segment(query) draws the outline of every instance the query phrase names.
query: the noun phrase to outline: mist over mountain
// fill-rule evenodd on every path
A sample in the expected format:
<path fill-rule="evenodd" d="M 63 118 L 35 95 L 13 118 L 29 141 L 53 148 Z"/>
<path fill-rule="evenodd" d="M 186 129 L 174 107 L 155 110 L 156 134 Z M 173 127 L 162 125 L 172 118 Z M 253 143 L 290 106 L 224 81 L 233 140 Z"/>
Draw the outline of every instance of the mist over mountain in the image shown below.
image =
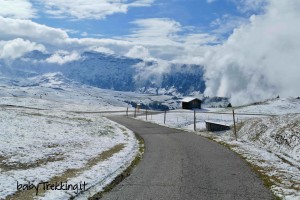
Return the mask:
<path fill-rule="evenodd" d="M 46 73 L 53 72 L 60 72 L 66 77 L 77 82 L 105 89 L 110 89 L 120 91 L 137 91 L 142 93 L 180 95 L 188 95 L 194 93 L 203 93 L 205 89 L 205 83 L 203 79 L 203 67 L 196 65 L 168 64 L 168 70 L 164 70 L 163 73 L 155 73 L 151 74 L 150 70 L 155 71 L 155 67 L 160 67 L 161 63 L 154 61 L 145 61 L 141 59 L 131 58 L 96 52 L 85 52 L 79 55 L 59 55 L 40 52 L 42 51 L 32 51 L 17 59 L 8 61 L 4 59 L 0 61 L 1 66 L 0 70 L 3 75 L 14 77 L 32 77 Z"/>

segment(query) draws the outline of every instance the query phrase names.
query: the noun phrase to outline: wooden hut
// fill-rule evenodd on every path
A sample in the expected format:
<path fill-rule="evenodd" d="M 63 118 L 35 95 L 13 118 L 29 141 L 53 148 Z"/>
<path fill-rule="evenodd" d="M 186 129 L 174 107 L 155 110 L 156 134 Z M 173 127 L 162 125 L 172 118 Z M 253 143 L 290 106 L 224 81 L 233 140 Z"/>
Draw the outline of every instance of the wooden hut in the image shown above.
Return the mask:
<path fill-rule="evenodd" d="M 222 124 L 218 122 L 215 122 L 206 120 L 205 122 L 206 124 L 206 130 L 209 131 L 213 132 L 218 131 L 223 131 L 230 130 L 230 126 L 226 124 Z"/>
<path fill-rule="evenodd" d="M 182 109 L 201 109 L 201 105 L 202 101 L 200 99 L 192 97 L 187 97 L 181 100 L 182 104 Z"/>

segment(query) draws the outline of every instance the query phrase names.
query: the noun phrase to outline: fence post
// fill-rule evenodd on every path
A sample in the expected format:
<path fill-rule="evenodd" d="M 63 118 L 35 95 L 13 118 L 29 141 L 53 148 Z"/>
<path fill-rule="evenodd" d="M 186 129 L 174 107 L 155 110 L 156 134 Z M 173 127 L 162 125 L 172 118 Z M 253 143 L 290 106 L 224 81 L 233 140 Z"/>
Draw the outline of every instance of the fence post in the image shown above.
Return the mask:
<path fill-rule="evenodd" d="M 196 131 L 196 110 L 194 110 L 194 131 Z"/>
<path fill-rule="evenodd" d="M 128 115 L 128 108 L 127 106 L 126 115 L 127 117 Z"/>
<path fill-rule="evenodd" d="M 164 125 L 166 122 L 166 112 L 168 111 L 165 111 L 164 116 Z"/>
<path fill-rule="evenodd" d="M 136 118 L 136 112 L 137 108 L 135 108 L 134 113 L 134 118 Z"/>
<path fill-rule="evenodd" d="M 147 107 L 146 109 L 146 121 L 147 119 Z"/>
<path fill-rule="evenodd" d="M 235 117 L 235 113 L 233 108 L 233 115 L 234 129 L 234 133 L 236 141 L 237 141 L 237 135 L 236 128 Z"/>

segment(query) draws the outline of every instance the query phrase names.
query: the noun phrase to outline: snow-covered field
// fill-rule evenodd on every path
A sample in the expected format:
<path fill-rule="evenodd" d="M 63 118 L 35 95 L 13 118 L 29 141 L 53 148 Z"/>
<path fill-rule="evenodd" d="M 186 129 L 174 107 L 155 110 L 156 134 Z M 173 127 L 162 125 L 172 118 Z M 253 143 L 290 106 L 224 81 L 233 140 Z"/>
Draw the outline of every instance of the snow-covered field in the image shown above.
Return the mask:
<path fill-rule="evenodd" d="M 78 199 L 85 199 L 100 191 L 127 167 L 136 156 L 138 152 L 139 144 L 133 133 L 124 127 L 107 119 L 100 113 L 88 113 L 88 112 L 121 110 L 125 112 L 127 104 L 118 100 L 111 100 L 118 93 L 108 92 L 100 89 L 68 82 L 60 79 L 60 74 L 48 74 L 37 80 L 20 80 L 16 81 L 6 80 L 4 76 L 0 78 L 0 199 L 34 199 L 67 199 L 74 195 Z M 73 185 L 74 187 L 68 190 L 53 190 L 48 188 L 45 192 L 43 182 L 50 184 L 62 183 L 66 185 Z M 27 191 L 26 184 L 39 187 L 38 196 L 34 187 Z M 83 185 L 86 192 L 77 194 L 83 190 Z M 80 113 L 73 111 L 86 111 Z"/>
<path fill-rule="evenodd" d="M 128 166 L 137 154 L 138 143 L 133 133 L 127 129 L 96 114 L 80 114 L 47 110 L 35 110 L 23 108 L 6 107 L 2 107 L 0 112 L 0 199 L 15 193 L 21 196 L 35 196 L 35 190 L 24 192 L 17 192 L 17 183 L 24 184 L 30 182 L 35 185 L 42 182 L 47 181 L 51 183 L 68 181 L 69 184 L 76 184 L 82 182 L 87 182 L 86 189 L 93 187 L 97 187 L 98 191 L 109 181 L 111 181 L 120 171 L 124 167 Z M 73 196 L 75 191 L 49 191 L 45 192 L 40 192 L 38 197 L 42 199 L 65 199 Z"/>
<path fill-rule="evenodd" d="M 216 132 L 214 133 L 205 131 L 205 120 L 207 120 L 229 125 L 233 125 L 233 118 L 231 114 L 204 113 L 209 112 L 232 113 L 232 109 L 210 109 L 198 110 L 196 113 L 196 122 L 197 134 L 210 138 L 218 142 L 223 143 L 242 156 L 258 170 L 262 174 L 268 178 L 271 189 L 276 195 L 284 199 L 291 199 L 296 200 L 300 199 L 300 106 L 300 100 L 295 98 L 289 98 L 287 99 L 273 99 L 259 104 L 241 107 L 235 109 L 238 132 L 238 140 L 236 141 L 232 131 Z M 166 117 L 166 122 L 164 125 L 164 114 L 148 115 L 148 121 L 171 127 L 184 129 L 190 131 L 194 131 L 194 111 L 176 110 L 167 112 Z M 240 113 L 262 114 L 266 115 L 240 115 Z M 146 116 L 137 117 L 142 120 L 146 120 Z"/>
<path fill-rule="evenodd" d="M 166 119 L 164 122 L 165 114 L 163 113 L 158 114 L 155 112 L 148 111 L 147 120 L 156 123 L 174 128 L 181 128 L 189 130 L 194 130 L 194 111 L 179 109 L 175 110 L 171 110 L 166 113 Z M 231 113 L 226 113 L 215 108 L 208 108 L 203 110 L 196 110 L 196 130 L 203 130 L 206 128 L 205 121 L 211 121 L 231 126 L 233 123 L 233 117 Z M 247 119 L 255 117 L 257 115 L 236 115 L 236 120 L 239 122 L 243 121 Z M 139 119 L 146 120 L 146 116 L 138 116 Z M 222 112 L 221 114 L 213 113 L 208 112 Z"/>

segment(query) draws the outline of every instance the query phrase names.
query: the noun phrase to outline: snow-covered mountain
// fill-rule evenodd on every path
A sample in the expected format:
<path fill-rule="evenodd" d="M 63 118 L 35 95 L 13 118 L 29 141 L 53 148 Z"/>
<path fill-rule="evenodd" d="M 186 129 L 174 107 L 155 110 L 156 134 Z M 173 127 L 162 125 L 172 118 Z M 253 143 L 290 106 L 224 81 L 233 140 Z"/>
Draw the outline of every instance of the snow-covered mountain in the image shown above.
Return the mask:
<path fill-rule="evenodd" d="M 0 61 L 0 72 L 5 75 L 16 77 L 32 77 L 46 73 L 60 72 L 66 77 L 77 82 L 105 89 L 111 89 L 119 91 L 138 91 L 142 93 L 159 94 L 184 95 L 188 95 L 194 93 L 203 93 L 205 86 L 203 78 L 203 70 L 201 66 L 193 65 L 183 65 L 173 64 L 169 66 L 168 72 L 162 73 L 154 73 L 149 76 L 144 76 L 153 65 L 161 65 L 155 61 L 144 61 L 140 59 L 136 59 L 105 54 L 97 52 L 85 52 L 78 56 L 78 58 L 68 62 L 50 62 L 55 55 L 38 51 L 33 51 L 20 58 L 9 62 Z"/>

